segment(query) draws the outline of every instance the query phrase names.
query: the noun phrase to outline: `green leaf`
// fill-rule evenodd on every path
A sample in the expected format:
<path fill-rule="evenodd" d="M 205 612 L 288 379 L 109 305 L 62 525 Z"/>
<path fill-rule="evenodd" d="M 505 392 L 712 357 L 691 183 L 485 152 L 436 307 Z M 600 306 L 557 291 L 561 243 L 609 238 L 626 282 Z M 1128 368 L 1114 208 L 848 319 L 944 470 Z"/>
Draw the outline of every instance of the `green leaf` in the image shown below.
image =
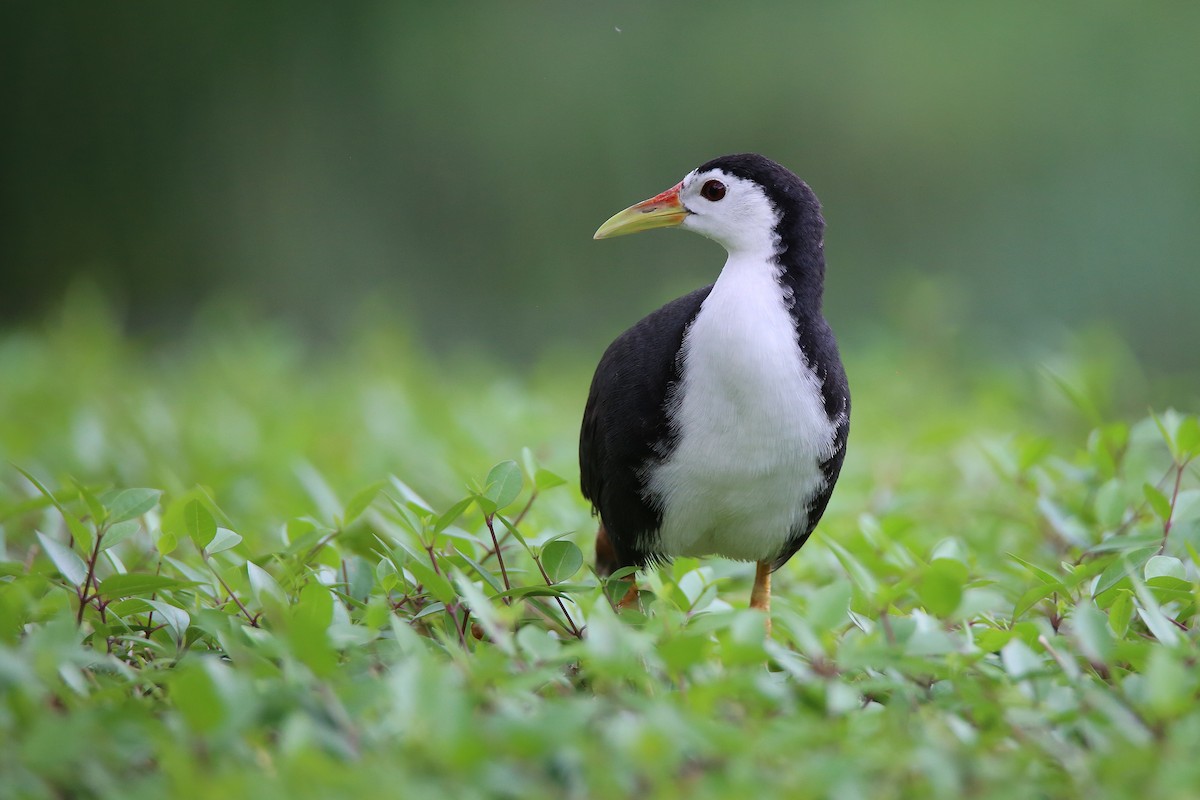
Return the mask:
<path fill-rule="evenodd" d="M 399 583 L 399 575 L 396 565 L 388 558 L 383 558 L 377 564 L 375 570 L 376 581 L 380 588 L 386 593 L 390 593 L 393 588 Z"/>
<path fill-rule="evenodd" d="M 532 553 L 530 546 L 523 535 L 512 522 L 502 515 L 497 513 L 495 516 L 495 521 L 499 521 L 501 524 L 520 545 L 524 549 L 528 552 Z"/>
<path fill-rule="evenodd" d="M 635 575 L 639 570 L 639 568 L 635 566 L 626 566 L 618 569 L 611 573 L 606 579 L 606 581 L 618 581 Z"/>
<path fill-rule="evenodd" d="M 1180 491 L 1175 499 L 1172 518 L 1174 524 L 1196 520 L 1200 520 L 1200 489 L 1186 489 Z"/>
<path fill-rule="evenodd" d="M 596 588 L 589 584 L 572 584 L 562 583 L 551 586 L 541 585 L 532 585 L 516 587 L 510 590 L 497 594 L 495 599 L 502 599 L 507 597 L 516 598 L 548 596 L 559 597 L 566 597 L 573 593 L 590 591 Z M 628 590 L 630 584 L 625 581 L 621 581 L 622 591 L 617 600 L 624 596 L 624 592 Z"/>
<path fill-rule="evenodd" d="M 1188 603 L 1193 600 L 1193 585 L 1190 581 L 1165 575 L 1146 579 L 1146 585 L 1152 590 L 1155 597 L 1163 604 L 1174 602 Z"/>
<path fill-rule="evenodd" d="M 831 549 L 849 576 L 860 589 L 867 595 L 874 595 L 878 588 L 878 582 L 870 570 L 849 550 L 830 537 L 824 541 L 825 545 Z"/>
<path fill-rule="evenodd" d="M 113 575 L 102 580 L 99 585 L 98 593 L 108 599 L 113 599 L 143 595 L 149 595 L 164 589 L 180 588 L 195 585 L 193 583 L 161 575 L 137 573 L 126 573 Z"/>
<path fill-rule="evenodd" d="M 1133 611 L 1132 594 L 1128 591 L 1121 591 L 1108 609 L 1109 624 L 1117 638 L 1122 639 L 1126 636 Z"/>
<path fill-rule="evenodd" d="M 1187 416 L 1182 420 L 1176 433 L 1176 445 L 1179 457 L 1183 460 L 1189 460 L 1200 455 L 1200 419 L 1196 416 Z"/>
<path fill-rule="evenodd" d="M 214 535 L 209 543 L 205 548 L 206 552 L 211 555 L 230 549 L 241 543 L 243 539 L 238 533 L 223 527 L 217 527 Z"/>
<path fill-rule="evenodd" d="M 807 618 L 813 629 L 819 632 L 832 630 L 847 622 L 852 592 L 852 586 L 847 581 L 834 581 L 808 595 Z"/>
<path fill-rule="evenodd" d="M 1170 518 L 1171 512 L 1171 504 L 1167 497 L 1160 491 L 1149 483 L 1143 484 L 1143 493 L 1147 501 L 1157 516 L 1161 519 L 1165 521 Z"/>
<path fill-rule="evenodd" d="M 434 533 L 440 533 L 459 519 L 466 510 L 474 501 L 475 497 L 466 497 L 456 503 L 437 518 L 432 527 Z"/>
<path fill-rule="evenodd" d="M 337 655 L 330 642 L 328 632 L 333 612 L 333 596 L 326 587 L 314 581 L 307 584 L 300 590 L 297 604 L 291 608 L 288 629 L 288 638 L 293 653 L 318 676 L 328 677 L 337 667 Z"/>
<path fill-rule="evenodd" d="M 1012 639 L 1001 650 L 1001 662 L 1006 672 L 1013 678 L 1018 680 L 1041 671 L 1044 665 L 1043 659 L 1020 639 Z"/>
<path fill-rule="evenodd" d="M 511 504 L 517 498 L 521 491 L 523 483 L 523 478 L 520 468 L 515 461 L 510 460 L 497 464 L 490 470 L 485 482 L 483 497 L 490 501 L 496 510 L 502 510 Z"/>
<path fill-rule="evenodd" d="M 105 532 L 100 544 L 101 551 L 107 550 L 130 538 L 142 529 L 141 523 L 137 520 L 126 520 L 126 521 L 110 526 Z"/>
<path fill-rule="evenodd" d="M 1028 569 L 1036 577 L 1044 583 L 1056 585 L 1061 585 L 1061 578 L 1053 573 L 1010 552 L 1007 555 Z"/>
<path fill-rule="evenodd" d="M 542 549 L 541 562 L 550 579 L 554 583 L 559 583 L 572 577 L 583 565 L 584 558 L 581 549 L 571 541 L 557 540 L 548 544 Z"/>
<path fill-rule="evenodd" d="M 1052 594 L 1063 589 L 1063 584 L 1043 583 L 1026 590 L 1019 598 L 1014 607 L 1013 614 L 1014 619 L 1020 618 L 1035 605 Z"/>
<path fill-rule="evenodd" d="M 966 569 L 960 562 L 944 559 L 938 559 L 929 565 L 917 586 L 917 593 L 927 610 L 936 616 L 943 617 L 950 615 L 958 608 L 962 598 L 963 587 L 966 577 Z"/>
<path fill-rule="evenodd" d="M 1054 450 L 1054 444 L 1050 439 L 1032 436 L 1022 440 L 1019 445 L 1018 452 L 1018 467 L 1021 472 L 1025 472 L 1045 459 Z"/>
<path fill-rule="evenodd" d="M 190 615 L 183 609 L 169 603 L 159 600 L 145 600 L 159 616 L 161 620 L 171 632 L 177 644 L 182 644 L 190 623 Z"/>
<path fill-rule="evenodd" d="M 1179 558 L 1161 555 L 1155 555 L 1146 562 L 1144 569 L 1144 577 L 1148 580 L 1162 576 L 1185 580 L 1186 575 L 1183 562 Z"/>
<path fill-rule="evenodd" d="M 1092 593 L 1092 597 L 1097 597 L 1117 584 L 1123 579 L 1132 575 L 1147 561 L 1158 548 L 1144 548 L 1137 550 L 1132 550 L 1116 558 L 1104 570 L 1098 578 Z"/>
<path fill-rule="evenodd" d="M 74 515 L 69 513 L 64 513 L 63 517 L 72 536 L 84 552 L 91 552 L 94 544 L 94 537 L 91 529 Z"/>
<path fill-rule="evenodd" d="M 1126 484 L 1114 478 L 1101 485 L 1096 492 L 1093 505 L 1097 519 L 1102 525 L 1110 527 L 1116 526 L 1123 520 L 1128 505 L 1124 494 Z"/>
<path fill-rule="evenodd" d="M 1072 630 L 1083 654 L 1091 663 L 1110 664 L 1116 647 L 1107 621 L 1104 616 L 1090 600 L 1084 600 L 1075 609 L 1070 620 Z"/>
<path fill-rule="evenodd" d="M 375 583 L 375 576 L 373 568 L 367 560 L 359 556 L 351 554 L 342 559 L 341 568 L 346 577 L 345 591 L 352 598 L 361 602 L 366 602 L 370 596 Z"/>
<path fill-rule="evenodd" d="M 1005 630 L 993 628 L 989 628 L 979 633 L 975 636 L 975 643 L 978 648 L 985 652 L 995 653 L 1002 649 L 1014 636 L 1013 630 Z"/>
<path fill-rule="evenodd" d="M 390 607 L 383 597 L 376 595 L 369 600 L 365 613 L 362 618 L 362 624 L 372 631 L 378 631 L 386 624 L 390 613 Z"/>
<path fill-rule="evenodd" d="M 287 595 L 275 579 L 268 572 L 251 561 L 247 561 L 246 566 L 251 590 L 258 602 L 263 604 L 264 598 L 269 597 L 283 605 L 287 605 Z"/>
<path fill-rule="evenodd" d="M 36 535 L 43 549 L 61 575 L 70 583 L 80 587 L 87 578 L 87 565 L 74 551 L 38 531 Z"/>
<path fill-rule="evenodd" d="M 108 510 L 108 524 L 114 524 L 140 516 L 151 510 L 157 505 L 161 492 L 155 489 L 141 488 L 133 488 L 106 492 L 98 498 Z"/>
<path fill-rule="evenodd" d="M 1149 589 L 1134 575 L 1130 575 L 1139 603 L 1137 612 L 1150 631 L 1161 643 L 1170 647 L 1178 644 L 1180 636 L 1179 632 L 1167 617 Z"/>
<path fill-rule="evenodd" d="M 217 527 L 215 519 L 205 506 L 197 500 L 191 500 L 183 509 L 184 524 L 188 534 L 198 548 L 205 548 L 215 536 Z"/>
<path fill-rule="evenodd" d="M 23 476 L 45 497 L 57 508 L 61 511 L 62 505 L 51 491 L 44 486 L 42 482 L 40 481 L 29 472 L 14 463 L 13 467 Z"/>
<path fill-rule="evenodd" d="M 444 612 L 448 609 L 443 602 L 438 601 L 425 606 L 418 612 L 411 617 L 411 621 L 416 621 L 433 615 L 434 614 Z"/>
<path fill-rule="evenodd" d="M 1162 648 L 1155 648 L 1151 653 L 1146 666 L 1144 677 L 1149 708 L 1159 717 L 1171 717 L 1195 709 L 1195 694 L 1197 680 L 1194 668 L 1181 662 L 1180 656 Z"/>
<path fill-rule="evenodd" d="M 630 578 L 637 568 L 628 568 L 633 571 L 624 576 L 620 574 L 622 570 L 618 570 L 603 581 L 604 593 L 609 602 L 613 604 L 621 603 L 631 590 L 637 587 L 636 581 Z"/>
<path fill-rule="evenodd" d="M 94 494 L 81 483 L 72 479 L 72 482 L 87 506 L 92 517 L 94 524 L 99 525 L 104 524 L 106 517 L 106 510 Z"/>
<path fill-rule="evenodd" d="M 206 658 L 197 663 L 189 661 L 188 666 L 173 671 L 170 681 L 170 704 L 180 711 L 190 730 L 200 733 L 209 733 L 217 729 L 227 718 L 227 710 L 224 701 L 217 689 L 214 673 L 227 668 L 219 665 L 212 658 Z"/>
<path fill-rule="evenodd" d="M 163 531 L 173 534 L 177 540 L 187 537 L 191 537 L 185 518 L 185 512 L 192 502 L 197 502 L 211 514 L 218 524 L 229 524 L 226 516 L 215 503 L 207 491 L 202 487 L 196 486 L 173 497 L 170 501 L 165 503 L 160 519 L 160 526 Z"/>
<path fill-rule="evenodd" d="M 457 595 L 451 583 L 443 576 L 433 570 L 431 566 L 421 561 L 413 559 L 406 566 L 416 579 L 432 596 L 446 605 L 450 605 L 457 599 Z"/>
<path fill-rule="evenodd" d="M 534 475 L 534 484 L 538 491 L 543 491 L 561 486 L 566 484 L 566 480 L 554 473 L 542 468 L 538 468 Z"/>
<path fill-rule="evenodd" d="M 499 593 L 505 591 L 501 580 L 494 575 L 493 572 L 475 560 L 465 553 L 460 551 L 456 555 L 463 559 L 495 592 Z"/>
<path fill-rule="evenodd" d="M 1091 554 L 1114 552 L 1132 553 L 1136 551 L 1156 550 L 1161 542 L 1161 534 L 1151 534 L 1147 535 L 1129 535 L 1113 536 L 1088 548 L 1087 552 Z"/>
<path fill-rule="evenodd" d="M 343 513 L 341 523 L 341 528 L 348 528 L 359 518 L 374 501 L 381 490 L 387 485 L 385 481 L 379 481 L 366 487 L 355 494 L 347 504 Z"/>
<path fill-rule="evenodd" d="M 35 477 L 30 473 L 19 466 L 13 465 L 16 470 L 22 475 L 47 499 L 53 504 L 62 516 L 72 537 L 81 547 L 86 552 L 90 552 L 94 542 L 94 538 L 90 529 L 76 516 L 67 510 L 57 497 Z"/>
<path fill-rule="evenodd" d="M 160 554 L 167 555 L 174 551 L 178 544 L 177 538 L 175 534 L 167 531 L 162 531 L 155 544 L 156 548 Z"/>
<path fill-rule="evenodd" d="M 469 608 L 478 624 L 482 627 L 490 641 L 504 653 L 510 656 L 516 653 L 511 631 L 502 623 L 494 605 L 461 571 L 454 570 L 454 583 L 465 605 Z"/>

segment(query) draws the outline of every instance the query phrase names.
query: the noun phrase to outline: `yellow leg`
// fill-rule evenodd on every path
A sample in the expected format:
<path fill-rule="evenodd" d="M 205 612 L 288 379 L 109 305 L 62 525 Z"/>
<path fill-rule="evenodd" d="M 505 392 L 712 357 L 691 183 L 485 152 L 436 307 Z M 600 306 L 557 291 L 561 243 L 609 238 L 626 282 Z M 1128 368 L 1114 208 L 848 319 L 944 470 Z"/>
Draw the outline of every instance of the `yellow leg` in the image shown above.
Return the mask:
<path fill-rule="evenodd" d="M 757 563 L 755 580 L 752 590 L 750 602 L 750 608 L 761 610 L 767 615 L 766 622 L 766 630 L 769 637 L 771 630 L 770 607 L 771 577 L 771 562 L 763 561 Z"/>
<path fill-rule="evenodd" d="M 622 566 L 615 549 L 603 523 L 598 528 L 595 546 L 595 562 L 597 574 L 606 578 Z M 637 607 L 640 597 L 635 578 L 632 574 L 627 579 L 629 587 L 623 597 L 616 605 L 616 609 L 620 611 L 630 607 Z"/>
<path fill-rule="evenodd" d="M 629 579 L 629 588 L 623 598 L 618 602 L 617 607 L 618 611 L 631 607 L 637 607 L 639 603 L 639 591 L 635 579 L 631 576 Z"/>

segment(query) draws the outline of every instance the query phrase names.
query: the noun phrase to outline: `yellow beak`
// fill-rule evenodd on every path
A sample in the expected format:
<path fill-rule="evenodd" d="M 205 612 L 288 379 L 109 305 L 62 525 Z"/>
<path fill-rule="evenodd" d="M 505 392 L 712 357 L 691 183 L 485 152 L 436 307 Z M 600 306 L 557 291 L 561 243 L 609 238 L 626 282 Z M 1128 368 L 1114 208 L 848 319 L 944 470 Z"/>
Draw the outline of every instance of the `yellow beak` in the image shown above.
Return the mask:
<path fill-rule="evenodd" d="M 649 199 L 634 205 L 618 213 L 605 222 L 594 234 L 594 239 L 610 238 L 656 228 L 677 226 L 685 219 L 688 213 L 681 203 L 679 195 L 681 183 Z"/>

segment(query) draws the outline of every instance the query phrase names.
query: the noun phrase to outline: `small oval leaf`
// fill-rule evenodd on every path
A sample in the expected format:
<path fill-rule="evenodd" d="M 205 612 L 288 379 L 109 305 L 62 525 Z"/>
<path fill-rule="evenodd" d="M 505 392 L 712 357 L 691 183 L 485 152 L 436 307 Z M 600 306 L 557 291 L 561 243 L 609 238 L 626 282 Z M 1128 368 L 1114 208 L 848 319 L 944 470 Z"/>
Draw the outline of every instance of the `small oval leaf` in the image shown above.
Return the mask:
<path fill-rule="evenodd" d="M 101 551 L 107 550 L 119 544 L 134 535 L 141 530 L 141 524 L 136 520 L 128 520 L 113 525 L 106 530 L 100 544 Z"/>
<path fill-rule="evenodd" d="M 190 615 L 183 609 L 162 601 L 148 599 L 147 603 L 154 608 L 155 612 L 159 614 L 163 621 L 171 632 L 177 644 L 182 642 L 190 623 Z"/>
<path fill-rule="evenodd" d="M 221 527 L 217 527 L 214 535 L 209 543 L 205 548 L 206 552 L 211 555 L 234 547 L 241 543 L 242 537 L 234 531 Z"/>
<path fill-rule="evenodd" d="M 190 537 L 197 547 L 204 548 L 211 542 L 216 533 L 216 522 L 212 515 L 204 505 L 196 500 L 192 500 L 184 507 L 183 516 L 185 526 Z"/>
<path fill-rule="evenodd" d="M 556 540 L 546 545 L 543 549 L 541 555 L 541 563 L 552 583 L 558 583 L 569 579 L 583 566 L 583 554 L 579 547 L 572 542 L 563 540 Z"/>
<path fill-rule="evenodd" d="M 517 497 L 522 489 L 523 479 L 520 469 L 516 462 L 511 460 L 497 464 L 490 470 L 486 480 L 483 496 L 494 504 L 497 510 L 503 509 L 512 503 Z"/>
<path fill-rule="evenodd" d="M 1144 569 L 1144 575 L 1147 580 L 1160 577 L 1168 577 L 1185 580 L 1185 570 L 1183 562 L 1179 559 L 1171 556 L 1155 555 L 1146 562 Z"/>

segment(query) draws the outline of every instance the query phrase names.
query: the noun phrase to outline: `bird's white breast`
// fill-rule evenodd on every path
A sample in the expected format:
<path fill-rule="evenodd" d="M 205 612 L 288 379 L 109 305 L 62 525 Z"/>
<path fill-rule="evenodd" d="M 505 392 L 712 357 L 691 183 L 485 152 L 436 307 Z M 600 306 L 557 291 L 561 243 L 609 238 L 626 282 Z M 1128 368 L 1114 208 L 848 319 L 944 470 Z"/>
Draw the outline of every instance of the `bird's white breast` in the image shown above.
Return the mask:
<path fill-rule="evenodd" d="M 677 444 L 665 461 L 649 468 L 647 491 L 664 512 L 658 546 L 666 555 L 719 555 L 740 560 L 767 560 L 777 557 L 793 529 L 807 522 L 807 502 L 825 483 L 819 464 L 832 453 L 835 430 L 824 409 L 819 378 L 811 371 L 799 346 L 775 264 L 764 258 L 730 258 L 684 339 L 682 381 L 669 406 Z"/>

